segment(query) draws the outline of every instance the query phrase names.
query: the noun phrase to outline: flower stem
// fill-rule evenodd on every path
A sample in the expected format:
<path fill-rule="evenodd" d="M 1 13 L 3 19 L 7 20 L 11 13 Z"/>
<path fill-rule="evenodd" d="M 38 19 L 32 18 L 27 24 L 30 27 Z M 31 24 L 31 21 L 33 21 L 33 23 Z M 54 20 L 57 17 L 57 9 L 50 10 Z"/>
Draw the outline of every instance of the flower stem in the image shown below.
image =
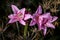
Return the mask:
<path fill-rule="evenodd" d="M 18 36 L 19 34 L 19 29 L 18 22 L 16 22 L 17 29 L 18 31 Z"/>
<path fill-rule="evenodd" d="M 2 31 L 2 36 L 3 40 L 4 40 L 4 36 Z M 3 28 L 3 21 L 2 23 L 2 30 Z"/>
<path fill-rule="evenodd" d="M 26 39 L 27 30 L 28 26 L 28 24 L 26 24 L 24 30 L 24 39 Z"/>

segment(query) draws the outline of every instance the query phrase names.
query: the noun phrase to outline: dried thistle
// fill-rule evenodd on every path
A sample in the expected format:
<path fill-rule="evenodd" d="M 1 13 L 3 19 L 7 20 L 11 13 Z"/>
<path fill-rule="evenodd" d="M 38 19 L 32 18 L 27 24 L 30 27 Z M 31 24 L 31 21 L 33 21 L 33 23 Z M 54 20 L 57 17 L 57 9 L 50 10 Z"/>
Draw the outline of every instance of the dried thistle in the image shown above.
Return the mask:
<path fill-rule="evenodd" d="M 43 5 L 42 5 L 44 9 L 45 12 L 47 9 L 51 9 L 49 10 L 53 13 L 55 13 L 59 11 L 58 8 L 57 10 L 58 4 L 60 4 L 60 0 L 43 0 Z"/>

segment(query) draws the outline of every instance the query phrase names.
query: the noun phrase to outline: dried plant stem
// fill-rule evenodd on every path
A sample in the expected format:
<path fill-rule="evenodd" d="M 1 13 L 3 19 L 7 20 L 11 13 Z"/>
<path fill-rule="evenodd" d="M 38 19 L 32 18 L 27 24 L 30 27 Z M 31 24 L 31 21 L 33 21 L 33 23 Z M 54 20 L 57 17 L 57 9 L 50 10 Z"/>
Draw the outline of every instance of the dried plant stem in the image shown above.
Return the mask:
<path fill-rule="evenodd" d="M 57 6 L 55 2 L 55 9 L 55 11 L 57 7 L 56 6 Z M 55 1 L 56 3 L 56 0 Z M 56 15 L 56 12 L 55 13 Z"/>
<path fill-rule="evenodd" d="M 43 1 L 43 2 L 44 13 L 46 12 L 46 8 L 44 8 L 44 6 L 46 6 L 44 2 L 44 1 L 48 1 L 46 0 Z"/>
<path fill-rule="evenodd" d="M 2 36 L 3 40 L 4 40 L 3 30 L 2 32 Z M 2 30 L 3 28 L 3 21 L 2 23 Z"/>
<path fill-rule="evenodd" d="M 9 26 L 8 25 L 7 23 L 5 27 L 3 30 L 3 32 L 5 32 Z M 7 28 L 7 26 L 8 26 L 8 27 Z"/>
<path fill-rule="evenodd" d="M 31 39 L 34 40 L 34 39 L 38 34 L 37 32 L 33 38 Z"/>
<path fill-rule="evenodd" d="M 19 34 L 19 29 L 18 22 L 16 22 L 17 29 L 18 31 L 18 36 Z"/>

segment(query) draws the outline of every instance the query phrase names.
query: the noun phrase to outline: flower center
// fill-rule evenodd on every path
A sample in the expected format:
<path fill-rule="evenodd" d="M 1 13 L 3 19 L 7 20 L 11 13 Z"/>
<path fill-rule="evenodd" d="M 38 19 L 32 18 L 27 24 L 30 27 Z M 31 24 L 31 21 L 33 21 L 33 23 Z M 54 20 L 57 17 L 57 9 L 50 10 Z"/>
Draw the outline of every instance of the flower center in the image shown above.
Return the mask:
<path fill-rule="evenodd" d="M 43 18 L 43 24 L 47 24 L 46 23 L 48 20 L 49 19 Z"/>
<path fill-rule="evenodd" d="M 39 17 L 40 16 L 36 16 L 36 20 L 38 21 Z"/>
<path fill-rule="evenodd" d="M 19 20 L 23 18 L 23 15 L 20 11 L 19 14 L 18 12 L 16 16 L 17 20 Z"/>
<path fill-rule="evenodd" d="M 22 13 L 18 13 L 18 17 L 21 18 L 22 18 Z"/>

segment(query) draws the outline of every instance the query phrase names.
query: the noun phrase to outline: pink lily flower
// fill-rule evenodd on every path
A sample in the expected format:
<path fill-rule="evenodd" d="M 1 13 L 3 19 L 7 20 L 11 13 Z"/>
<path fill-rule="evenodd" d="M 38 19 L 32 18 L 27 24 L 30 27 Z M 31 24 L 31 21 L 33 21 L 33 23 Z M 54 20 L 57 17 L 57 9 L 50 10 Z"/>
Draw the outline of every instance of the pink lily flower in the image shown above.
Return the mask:
<path fill-rule="evenodd" d="M 32 20 L 30 24 L 30 26 L 32 26 L 36 24 L 38 25 L 38 29 L 41 30 L 43 30 L 44 35 L 46 35 L 47 29 L 47 27 L 55 29 L 55 26 L 51 23 L 54 22 L 56 20 L 57 20 L 58 17 L 54 16 L 53 17 L 49 14 L 51 13 L 46 13 L 41 15 L 42 11 L 41 6 L 39 6 L 36 12 L 35 11 L 35 15 L 34 13 L 33 16 Z"/>
<path fill-rule="evenodd" d="M 57 20 L 58 17 L 54 16 L 51 16 L 50 13 L 45 13 L 47 14 L 44 14 L 39 17 L 39 21 L 40 19 L 38 26 L 39 24 L 39 30 L 43 30 L 45 32 L 43 32 L 45 36 L 47 31 L 47 27 L 50 28 L 56 29 L 55 28 L 55 26 L 51 23 L 54 22 L 56 20 Z"/>
<path fill-rule="evenodd" d="M 23 8 L 19 10 L 15 5 L 11 5 L 12 9 L 14 13 L 15 14 L 11 14 L 7 17 L 10 18 L 9 22 L 7 23 L 13 23 L 17 21 L 19 21 L 19 23 L 23 24 L 21 25 L 26 25 L 26 22 L 23 20 L 27 20 L 32 17 L 29 13 L 27 14 L 25 14 L 26 9 L 24 8 Z"/>
<path fill-rule="evenodd" d="M 36 24 L 37 23 L 38 23 L 39 16 L 42 14 L 42 10 L 40 4 L 36 11 L 34 15 L 33 13 L 31 24 L 30 22 L 30 26 L 32 26 Z"/>

